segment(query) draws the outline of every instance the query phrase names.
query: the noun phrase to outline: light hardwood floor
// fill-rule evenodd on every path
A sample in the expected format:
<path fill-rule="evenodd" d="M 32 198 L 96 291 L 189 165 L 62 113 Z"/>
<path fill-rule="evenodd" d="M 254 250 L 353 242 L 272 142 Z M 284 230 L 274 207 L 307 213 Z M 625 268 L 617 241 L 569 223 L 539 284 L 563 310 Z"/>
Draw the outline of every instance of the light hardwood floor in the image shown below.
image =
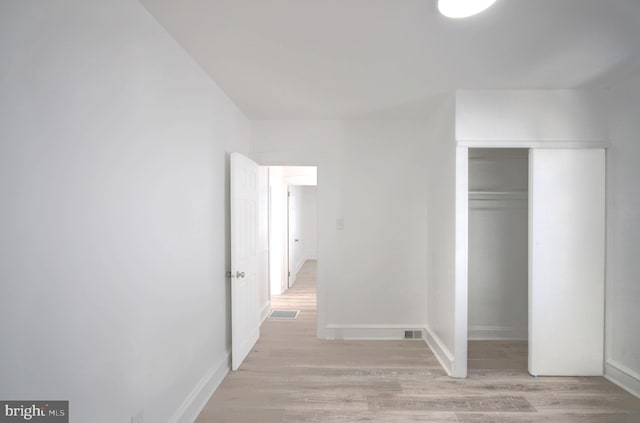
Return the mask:
<path fill-rule="evenodd" d="M 470 423 L 489 422 L 640 423 L 640 401 L 601 377 L 583 378 L 572 377 L 532 378 L 526 371 L 526 342 L 471 342 L 469 348 L 469 377 L 464 380 L 448 378 L 424 342 L 420 341 L 325 341 L 316 338 L 315 261 L 308 261 L 299 274 L 297 283 L 285 295 L 272 298 L 272 309 L 300 309 L 299 317 L 293 321 L 267 319 L 262 326 L 260 339 L 239 370 L 228 375 L 206 405 L 196 423 L 349 422 L 451 422 Z"/>

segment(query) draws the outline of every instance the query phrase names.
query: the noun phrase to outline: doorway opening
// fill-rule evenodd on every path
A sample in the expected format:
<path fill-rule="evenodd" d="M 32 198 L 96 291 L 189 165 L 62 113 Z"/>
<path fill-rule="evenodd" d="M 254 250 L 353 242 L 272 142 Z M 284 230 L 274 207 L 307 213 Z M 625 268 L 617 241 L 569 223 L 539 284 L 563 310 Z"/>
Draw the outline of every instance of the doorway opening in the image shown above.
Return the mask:
<path fill-rule="evenodd" d="M 528 149 L 518 148 L 470 148 L 468 155 L 468 371 L 506 370 L 527 373 L 528 341 L 528 177 Z"/>
<path fill-rule="evenodd" d="M 269 296 L 281 295 L 294 285 L 305 262 L 317 260 L 317 166 L 268 166 L 269 194 Z"/>

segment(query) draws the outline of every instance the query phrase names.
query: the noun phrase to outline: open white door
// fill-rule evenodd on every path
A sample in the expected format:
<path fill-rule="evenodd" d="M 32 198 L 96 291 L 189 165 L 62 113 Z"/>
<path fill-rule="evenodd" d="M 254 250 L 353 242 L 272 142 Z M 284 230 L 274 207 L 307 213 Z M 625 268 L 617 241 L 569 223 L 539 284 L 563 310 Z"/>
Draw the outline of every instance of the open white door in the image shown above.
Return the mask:
<path fill-rule="evenodd" d="M 288 266 L 288 288 L 290 288 L 296 283 L 299 258 L 300 254 L 300 244 L 299 225 L 298 218 L 299 214 L 298 207 L 299 197 L 298 199 L 299 191 L 292 186 L 288 186 L 287 218 L 288 232 L 287 230 L 288 244 L 288 254 L 287 258 Z"/>
<path fill-rule="evenodd" d="M 603 149 L 532 149 L 530 153 L 529 204 L 530 233 L 529 240 L 529 372 L 533 375 L 555 375 L 576 376 L 599 375 L 603 373 L 604 327 L 605 199 L 605 153 Z"/>
<path fill-rule="evenodd" d="M 248 158 L 238 153 L 232 153 L 230 159 L 231 181 L 231 286 L 232 330 L 232 369 L 237 370 L 259 338 L 260 318 L 257 275 L 258 265 L 258 185 L 259 169 L 258 165 Z"/>

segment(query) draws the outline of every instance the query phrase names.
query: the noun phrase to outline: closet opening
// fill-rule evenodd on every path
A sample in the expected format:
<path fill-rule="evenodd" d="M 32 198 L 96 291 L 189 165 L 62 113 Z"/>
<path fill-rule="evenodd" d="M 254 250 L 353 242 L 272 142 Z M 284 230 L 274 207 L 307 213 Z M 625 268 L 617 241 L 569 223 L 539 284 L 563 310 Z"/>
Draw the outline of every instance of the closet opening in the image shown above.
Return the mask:
<path fill-rule="evenodd" d="M 527 373 L 528 345 L 528 208 L 529 150 L 522 148 L 469 148 L 468 155 L 468 373 L 506 370 Z"/>

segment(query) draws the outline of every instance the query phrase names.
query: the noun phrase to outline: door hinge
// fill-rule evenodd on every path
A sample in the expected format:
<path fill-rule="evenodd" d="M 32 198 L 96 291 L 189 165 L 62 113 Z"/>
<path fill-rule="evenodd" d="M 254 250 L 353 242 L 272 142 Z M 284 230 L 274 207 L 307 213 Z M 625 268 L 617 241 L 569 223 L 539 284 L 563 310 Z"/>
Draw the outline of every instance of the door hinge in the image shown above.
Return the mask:
<path fill-rule="evenodd" d="M 289 270 L 288 275 L 289 278 L 291 276 L 291 272 Z"/>

